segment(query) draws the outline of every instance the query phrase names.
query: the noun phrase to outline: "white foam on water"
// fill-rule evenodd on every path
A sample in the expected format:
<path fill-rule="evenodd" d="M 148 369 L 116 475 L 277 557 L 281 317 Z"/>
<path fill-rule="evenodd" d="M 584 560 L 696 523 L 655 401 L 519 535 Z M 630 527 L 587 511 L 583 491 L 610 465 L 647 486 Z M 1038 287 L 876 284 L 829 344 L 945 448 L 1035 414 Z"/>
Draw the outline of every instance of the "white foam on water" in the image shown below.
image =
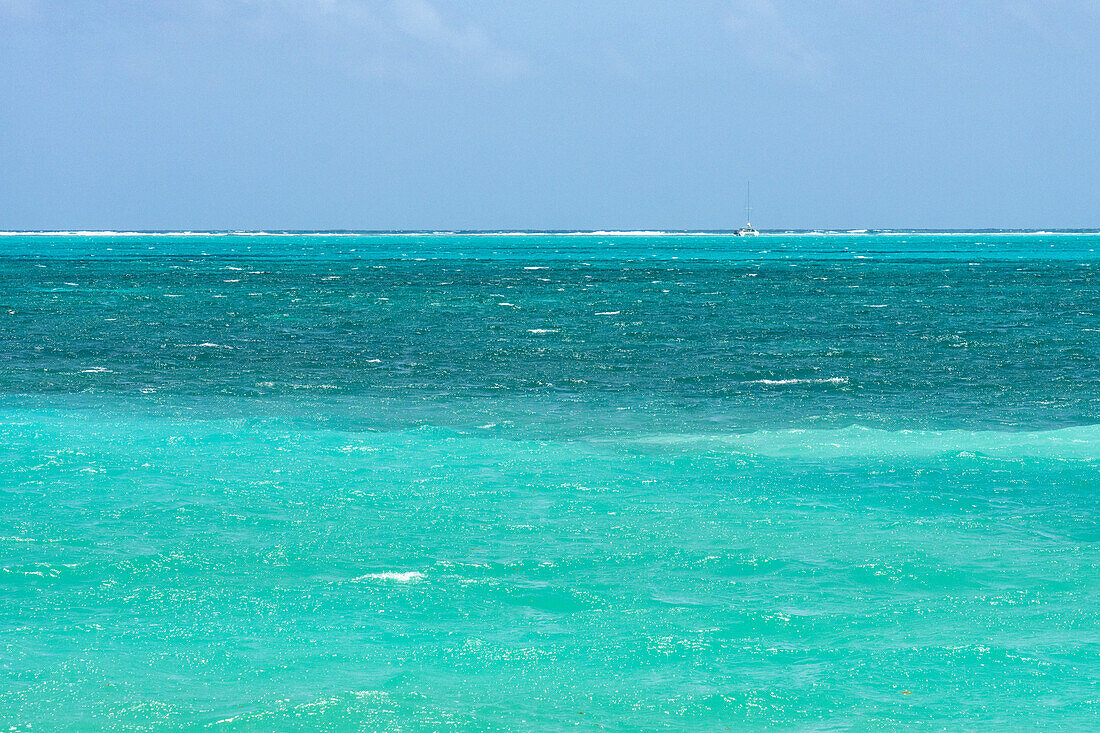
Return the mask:
<path fill-rule="evenodd" d="M 555 333 L 559 332 L 559 329 L 527 329 L 527 333 L 538 334 Z"/>
<path fill-rule="evenodd" d="M 605 312 L 598 312 L 594 314 L 596 315 L 618 315 L 622 312 L 620 311 L 609 311 Z"/>
<path fill-rule="evenodd" d="M 848 378 L 842 377 L 829 377 L 831 378 L 807 379 L 794 378 L 777 380 L 769 379 L 750 380 L 745 383 L 749 384 L 759 384 L 771 386 L 778 386 L 800 384 L 849 384 Z"/>
<path fill-rule="evenodd" d="M 365 580 L 385 580 L 403 583 L 413 582 L 424 578 L 424 574 L 419 571 L 398 572 L 394 571 L 385 571 L 387 572 L 369 573 L 352 579 L 352 582 L 359 582 Z"/>
<path fill-rule="evenodd" d="M 578 232 L 575 234 L 583 234 L 609 236 L 660 236 L 672 234 L 672 232 L 661 230 L 597 230 L 589 232 Z"/>

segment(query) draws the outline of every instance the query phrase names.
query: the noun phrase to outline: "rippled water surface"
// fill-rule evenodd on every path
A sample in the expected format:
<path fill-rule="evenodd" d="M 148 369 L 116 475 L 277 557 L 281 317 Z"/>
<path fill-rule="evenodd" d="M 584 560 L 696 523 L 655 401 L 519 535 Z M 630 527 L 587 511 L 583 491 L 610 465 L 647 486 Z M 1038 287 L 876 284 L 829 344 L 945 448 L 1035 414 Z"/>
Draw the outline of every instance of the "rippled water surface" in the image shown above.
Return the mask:
<path fill-rule="evenodd" d="M 428 730 L 1008 730 L 1100 727 L 1100 236 L 1086 233 L 898 233 L 761 235 L 586 234 L 0 234 L 0 720 L 21 729 Z"/>

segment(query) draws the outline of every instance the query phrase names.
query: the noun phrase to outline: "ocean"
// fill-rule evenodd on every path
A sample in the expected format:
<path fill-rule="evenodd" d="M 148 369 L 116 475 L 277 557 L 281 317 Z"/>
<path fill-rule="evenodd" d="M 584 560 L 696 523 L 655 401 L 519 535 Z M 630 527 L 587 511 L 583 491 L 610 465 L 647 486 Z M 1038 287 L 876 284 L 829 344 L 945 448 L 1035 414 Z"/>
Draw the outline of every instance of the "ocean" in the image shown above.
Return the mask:
<path fill-rule="evenodd" d="M 716 233 L 0 233 L 0 722 L 9 730 L 428 731 L 831 731 L 1098 730 L 1100 717 L 1100 234 L 1084 232 L 780 232 L 747 239 Z"/>

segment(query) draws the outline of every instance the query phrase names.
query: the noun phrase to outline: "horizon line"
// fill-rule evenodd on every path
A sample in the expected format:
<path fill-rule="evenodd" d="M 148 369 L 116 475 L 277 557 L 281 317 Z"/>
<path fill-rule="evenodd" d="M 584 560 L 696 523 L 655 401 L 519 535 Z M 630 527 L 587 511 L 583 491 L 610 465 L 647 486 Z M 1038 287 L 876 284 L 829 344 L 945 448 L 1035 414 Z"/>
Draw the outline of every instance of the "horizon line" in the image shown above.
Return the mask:
<path fill-rule="evenodd" d="M 316 235 L 369 236 L 400 235 L 435 236 L 458 235 L 490 236 L 494 235 L 615 236 L 722 236 L 726 235 L 741 236 L 738 229 L 352 229 L 345 228 L 326 229 L 265 229 L 24 229 L 0 230 L 0 236 L 137 236 L 160 235 L 183 236 L 261 236 Z M 988 234 L 1031 234 L 1035 235 L 1084 234 L 1100 234 L 1100 228 L 973 228 L 782 228 L 758 230 L 761 235 L 866 234 L 942 234 L 947 235 Z"/>

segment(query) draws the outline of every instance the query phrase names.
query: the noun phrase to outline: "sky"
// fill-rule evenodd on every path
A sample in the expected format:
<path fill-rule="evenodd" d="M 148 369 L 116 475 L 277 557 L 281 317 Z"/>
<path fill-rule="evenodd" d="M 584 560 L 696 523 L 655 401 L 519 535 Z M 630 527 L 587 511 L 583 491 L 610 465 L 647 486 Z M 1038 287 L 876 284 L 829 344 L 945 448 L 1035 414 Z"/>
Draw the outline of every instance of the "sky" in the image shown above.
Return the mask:
<path fill-rule="evenodd" d="M 1100 0 L 603 0 L 500 0 L 0 0 L 0 229 L 729 229 L 743 224 L 746 181 L 752 181 L 753 224 L 760 228 L 1096 228 L 1100 223 Z"/>

